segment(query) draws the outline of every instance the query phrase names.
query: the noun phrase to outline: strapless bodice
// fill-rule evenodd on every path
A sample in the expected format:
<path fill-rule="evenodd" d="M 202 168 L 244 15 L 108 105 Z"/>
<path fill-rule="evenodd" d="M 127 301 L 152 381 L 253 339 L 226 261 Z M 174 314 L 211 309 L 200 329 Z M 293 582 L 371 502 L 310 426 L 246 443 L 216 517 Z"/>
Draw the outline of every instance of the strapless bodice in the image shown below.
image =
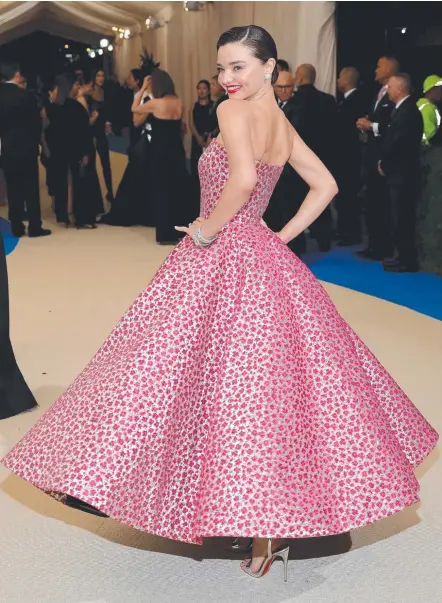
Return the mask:
<path fill-rule="evenodd" d="M 229 176 L 229 169 L 226 149 L 217 140 L 213 140 L 201 157 L 199 163 L 199 172 L 201 187 L 201 215 L 206 218 L 210 215 L 218 201 Z M 256 161 L 257 182 L 251 196 L 231 222 L 244 222 L 251 223 L 260 221 L 266 209 L 277 182 L 282 172 L 283 167 Z"/>

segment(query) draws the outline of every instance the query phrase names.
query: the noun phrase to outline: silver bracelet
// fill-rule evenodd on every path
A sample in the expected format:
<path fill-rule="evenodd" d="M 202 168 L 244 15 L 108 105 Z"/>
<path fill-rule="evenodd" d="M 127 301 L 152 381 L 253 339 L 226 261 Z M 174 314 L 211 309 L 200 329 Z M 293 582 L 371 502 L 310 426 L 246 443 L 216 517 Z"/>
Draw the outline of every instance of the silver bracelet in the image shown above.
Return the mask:
<path fill-rule="evenodd" d="M 209 238 L 204 237 L 201 233 L 201 230 L 202 226 L 200 226 L 195 232 L 192 237 L 193 240 L 195 244 L 199 247 L 203 248 L 207 247 L 215 241 L 218 236 L 219 235 L 214 235 L 213 237 Z"/>

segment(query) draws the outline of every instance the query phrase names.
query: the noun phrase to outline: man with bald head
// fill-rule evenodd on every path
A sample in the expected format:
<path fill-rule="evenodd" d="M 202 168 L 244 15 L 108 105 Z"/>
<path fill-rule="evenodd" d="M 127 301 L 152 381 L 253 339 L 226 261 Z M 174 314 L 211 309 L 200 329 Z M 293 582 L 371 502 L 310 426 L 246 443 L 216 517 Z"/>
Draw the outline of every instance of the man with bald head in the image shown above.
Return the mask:
<path fill-rule="evenodd" d="M 280 71 L 276 82 L 274 86 L 275 93 L 277 98 L 279 107 L 282 109 L 287 105 L 288 101 L 292 99 L 294 91 L 294 79 L 292 74 L 288 71 Z"/>
<path fill-rule="evenodd" d="M 418 268 L 418 263 L 415 239 L 416 211 L 420 178 L 420 150 L 423 131 L 423 123 L 421 115 L 411 94 L 412 90 L 410 77 L 406 74 L 399 74 L 390 78 L 388 86 L 388 95 L 394 106 L 390 124 L 384 138 L 381 156 L 378 166 L 379 175 L 386 181 L 391 202 L 392 214 L 392 241 L 395 252 L 394 258 L 383 262 L 384 270 L 390 272 L 416 272 Z"/>
<path fill-rule="evenodd" d="M 350 66 L 342 68 L 337 81 L 337 88 L 343 98 L 338 107 L 338 133 L 336 144 L 339 157 L 337 176 L 339 191 L 335 204 L 337 213 L 338 244 L 343 246 L 359 244 L 361 240 L 361 225 L 360 206 L 358 195 L 362 185 L 361 179 L 362 145 L 359 139 L 359 132 L 356 126 L 356 121 L 364 111 L 364 104 L 362 96 L 358 90 L 359 74 L 356 68 Z"/>
<path fill-rule="evenodd" d="M 295 73 L 295 94 L 292 100 L 296 106 L 297 113 L 295 129 L 304 141 L 315 153 L 332 173 L 336 174 L 336 160 L 335 141 L 337 122 L 336 102 L 333 96 L 320 91 L 315 87 L 316 75 L 316 68 L 310 64 L 303 64 L 298 66 Z M 331 248 L 332 230 L 332 223 L 330 206 L 321 215 L 310 227 L 311 234 L 317 241 L 321 251 L 327 251 Z"/>

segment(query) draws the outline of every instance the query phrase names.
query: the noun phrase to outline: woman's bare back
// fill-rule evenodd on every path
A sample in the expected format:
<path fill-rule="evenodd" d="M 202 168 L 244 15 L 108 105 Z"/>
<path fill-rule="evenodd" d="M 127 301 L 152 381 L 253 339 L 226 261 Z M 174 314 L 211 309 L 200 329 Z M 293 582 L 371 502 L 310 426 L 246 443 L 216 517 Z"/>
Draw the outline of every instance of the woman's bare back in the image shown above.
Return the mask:
<path fill-rule="evenodd" d="M 168 96 L 161 98 L 155 99 L 151 101 L 152 105 L 152 112 L 155 117 L 159 119 L 172 120 L 178 120 L 182 119 L 183 107 L 181 99 L 175 96 Z"/>
<path fill-rule="evenodd" d="M 290 157 L 293 146 L 293 129 L 282 110 L 275 104 L 269 107 L 268 103 L 253 102 L 249 102 L 251 137 L 252 146 L 254 151 L 255 159 L 272 165 L 285 165 Z M 223 144 L 222 137 L 222 133 L 219 137 L 219 142 Z"/>

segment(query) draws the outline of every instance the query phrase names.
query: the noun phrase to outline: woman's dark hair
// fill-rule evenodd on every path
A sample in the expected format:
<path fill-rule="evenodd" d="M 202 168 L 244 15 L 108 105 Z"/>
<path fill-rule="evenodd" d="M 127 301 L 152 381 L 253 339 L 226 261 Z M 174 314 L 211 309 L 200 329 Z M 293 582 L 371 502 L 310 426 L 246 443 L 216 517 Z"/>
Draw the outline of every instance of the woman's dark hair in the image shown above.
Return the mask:
<path fill-rule="evenodd" d="M 254 25 L 234 27 L 222 34 L 217 43 L 217 49 L 228 44 L 237 43 L 242 44 L 247 47 L 252 51 L 254 56 L 264 64 L 271 58 L 277 60 L 277 49 L 273 38 L 264 28 Z M 272 74 L 272 84 L 274 84 L 278 78 L 278 72 L 276 64 Z"/>
<path fill-rule="evenodd" d="M 66 100 L 70 97 L 71 91 L 76 79 L 72 74 L 67 73 L 63 73 L 56 76 L 53 81 L 52 85 L 50 86 L 50 90 L 57 88 L 57 104 L 64 104 Z"/>
<path fill-rule="evenodd" d="M 169 74 L 165 71 L 157 68 L 153 71 L 152 76 L 152 80 L 151 84 L 152 88 L 152 93 L 154 98 L 162 98 L 166 96 L 175 96 L 175 87 L 172 79 Z"/>
<path fill-rule="evenodd" d="M 92 72 L 91 82 L 92 80 L 95 86 L 96 82 L 96 79 L 98 74 L 102 72 L 105 77 L 106 80 L 105 72 L 104 69 L 99 68 Z"/>
<path fill-rule="evenodd" d="M 205 85 L 208 89 L 208 97 L 210 101 L 211 95 L 211 85 L 209 81 L 205 79 L 203 79 L 199 81 L 197 85 L 197 90 L 201 84 Z"/>
<path fill-rule="evenodd" d="M 289 64 L 286 60 L 282 59 L 278 59 L 276 63 L 278 68 L 280 69 L 280 71 L 286 72 L 290 72 L 290 68 Z"/>
<path fill-rule="evenodd" d="M 138 84 L 141 89 L 142 83 L 143 85 L 143 80 L 145 76 L 143 73 L 142 69 L 139 68 L 135 68 L 130 71 L 131 75 L 132 73 L 133 78 Z"/>
<path fill-rule="evenodd" d="M 93 74 L 89 72 L 83 72 L 82 74 L 76 77 L 77 80 L 81 86 L 84 86 L 90 84 L 94 84 L 96 75 L 97 72 Z"/>

